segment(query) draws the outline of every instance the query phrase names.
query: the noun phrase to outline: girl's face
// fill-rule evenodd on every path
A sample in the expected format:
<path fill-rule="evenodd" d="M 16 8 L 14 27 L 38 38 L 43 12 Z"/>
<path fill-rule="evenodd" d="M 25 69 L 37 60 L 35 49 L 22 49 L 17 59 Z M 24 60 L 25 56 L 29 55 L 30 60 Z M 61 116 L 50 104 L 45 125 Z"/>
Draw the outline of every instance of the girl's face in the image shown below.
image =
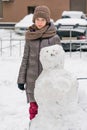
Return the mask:
<path fill-rule="evenodd" d="M 42 18 L 36 18 L 35 20 L 35 24 L 38 29 L 39 29 L 43 28 L 46 24 L 46 19 Z"/>

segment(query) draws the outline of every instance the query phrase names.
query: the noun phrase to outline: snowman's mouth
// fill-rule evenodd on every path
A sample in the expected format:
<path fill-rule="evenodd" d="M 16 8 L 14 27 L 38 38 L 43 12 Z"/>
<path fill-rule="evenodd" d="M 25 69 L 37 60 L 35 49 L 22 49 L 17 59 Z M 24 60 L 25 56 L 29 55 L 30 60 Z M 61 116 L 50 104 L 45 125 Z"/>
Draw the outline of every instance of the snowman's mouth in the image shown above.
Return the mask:
<path fill-rule="evenodd" d="M 51 56 L 55 56 L 55 54 L 51 54 Z"/>

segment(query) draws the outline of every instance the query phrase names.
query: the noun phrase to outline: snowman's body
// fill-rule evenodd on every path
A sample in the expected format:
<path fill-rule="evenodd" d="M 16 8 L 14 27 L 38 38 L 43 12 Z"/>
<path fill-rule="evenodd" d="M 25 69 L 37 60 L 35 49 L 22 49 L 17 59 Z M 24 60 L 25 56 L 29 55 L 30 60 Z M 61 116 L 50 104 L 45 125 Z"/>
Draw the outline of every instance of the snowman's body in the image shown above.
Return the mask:
<path fill-rule="evenodd" d="M 84 125 L 83 126 L 82 123 L 83 119 L 84 121 L 86 115 L 85 114 L 82 109 L 78 106 L 78 83 L 75 77 L 73 77 L 73 75 L 65 70 L 64 69 L 64 52 L 61 46 L 59 45 L 53 45 L 55 46 L 46 47 L 41 50 L 40 55 L 40 60 L 42 64 L 43 68 L 43 70 L 36 82 L 35 91 L 35 97 L 37 102 L 39 106 L 39 110 L 38 114 L 35 119 L 33 119 L 31 126 L 31 130 L 87 130 L 87 123 L 83 121 Z"/>

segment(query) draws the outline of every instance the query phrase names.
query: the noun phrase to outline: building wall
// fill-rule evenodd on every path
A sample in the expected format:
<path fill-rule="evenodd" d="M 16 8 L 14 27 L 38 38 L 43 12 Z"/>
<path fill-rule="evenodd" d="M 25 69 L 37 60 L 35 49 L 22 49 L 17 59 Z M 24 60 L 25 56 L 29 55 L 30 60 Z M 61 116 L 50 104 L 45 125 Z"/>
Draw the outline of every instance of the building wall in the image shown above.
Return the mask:
<path fill-rule="evenodd" d="M 50 8 L 51 12 L 51 18 L 53 18 L 55 22 L 59 17 L 60 19 L 61 15 L 61 14 L 63 10 L 69 10 L 70 5 L 69 0 L 62 1 L 60 0 L 52 0 L 54 1 L 46 0 L 14 0 L 14 2 L 3 2 L 3 17 L 4 18 L 0 19 L 0 22 L 17 22 L 21 19 L 26 15 L 28 14 L 27 7 L 30 6 L 46 5 Z"/>
<path fill-rule="evenodd" d="M 87 0 L 86 1 L 86 17 L 87 15 Z"/>

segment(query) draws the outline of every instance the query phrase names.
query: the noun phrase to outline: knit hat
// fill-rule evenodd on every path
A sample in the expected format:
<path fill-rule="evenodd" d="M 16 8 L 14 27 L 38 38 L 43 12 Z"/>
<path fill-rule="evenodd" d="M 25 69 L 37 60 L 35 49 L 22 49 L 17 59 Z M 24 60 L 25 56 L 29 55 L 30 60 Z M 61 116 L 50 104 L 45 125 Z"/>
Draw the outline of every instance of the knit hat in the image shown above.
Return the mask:
<path fill-rule="evenodd" d="M 37 6 L 35 9 L 33 17 L 33 22 L 35 22 L 35 19 L 39 17 L 47 19 L 46 20 L 48 24 L 50 21 L 50 11 L 48 7 L 43 5 L 41 6 Z"/>

